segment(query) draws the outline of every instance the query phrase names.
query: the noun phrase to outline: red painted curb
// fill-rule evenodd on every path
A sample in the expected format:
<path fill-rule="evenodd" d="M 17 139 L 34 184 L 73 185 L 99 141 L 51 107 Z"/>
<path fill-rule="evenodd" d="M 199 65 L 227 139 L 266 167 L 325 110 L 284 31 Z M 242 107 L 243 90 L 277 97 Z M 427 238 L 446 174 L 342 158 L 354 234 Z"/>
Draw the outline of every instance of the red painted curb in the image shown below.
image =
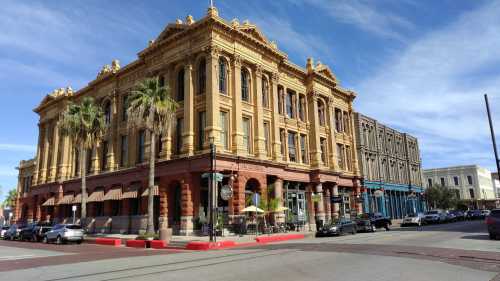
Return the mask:
<path fill-rule="evenodd" d="M 237 246 L 235 242 L 233 241 L 229 241 L 211 242 L 193 241 L 188 243 L 187 242 L 186 249 L 191 250 L 213 250 L 218 249 L 229 248 Z"/>
<path fill-rule="evenodd" d="M 121 246 L 121 239 L 102 238 L 101 238 L 96 238 L 95 240 L 95 244 L 104 245 L 108 245 L 117 247 Z"/>
<path fill-rule="evenodd" d="M 263 236 L 259 236 L 255 238 L 256 242 L 261 243 L 277 242 L 291 240 L 300 239 L 304 239 L 305 237 L 305 235 L 301 234 L 285 234 L 287 235 L 283 235 Z"/>
<path fill-rule="evenodd" d="M 168 245 L 168 243 L 166 241 L 162 240 L 154 240 L 150 241 L 150 247 L 154 249 L 163 249 L 167 247 Z"/>
<path fill-rule="evenodd" d="M 126 246 L 128 247 L 141 248 L 145 248 L 146 246 L 146 241 L 144 240 L 127 240 L 126 242 Z"/>

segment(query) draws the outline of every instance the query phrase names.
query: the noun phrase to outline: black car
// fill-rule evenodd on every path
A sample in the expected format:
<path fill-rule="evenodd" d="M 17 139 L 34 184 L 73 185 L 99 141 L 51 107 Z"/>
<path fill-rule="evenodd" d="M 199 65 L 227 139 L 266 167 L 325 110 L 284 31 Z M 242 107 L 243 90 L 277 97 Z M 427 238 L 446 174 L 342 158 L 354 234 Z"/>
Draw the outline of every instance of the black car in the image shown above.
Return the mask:
<path fill-rule="evenodd" d="M 492 209 L 490 213 L 486 218 L 486 223 L 490 239 L 496 239 L 499 237 L 500 233 L 500 209 Z"/>
<path fill-rule="evenodd" d="M 481 210 L 469 210 L 466 217 L 468 220 L 472 220 L 481 219 L 483 215 L 482 216 Z"/>
<path fill-rule="evenodd" d="M 50 231 L 52 228 L 50 225 L 37 223 L 32 223 L 34 224 L 30 224 L 21 230 L 19 237 L 20 240 L 26 240 L 34 242 L 37 242 L 42 240 L 46 232 Z"/>
<path fill-rule="evenodd" d="M 343 235 L 347 233 L 355 234 L 357 231 L 357 227 L 355 222 L 345 219 L 340 219 L 340 220 L 332 222 L 332 223 L 324 225 L 316 232 L 316 237 L 338 236 Z"/>
<path fill-rule="evenodd" d="M 460 210 L 452 210 L 448 212 L 454 214 L 456 221 L 461 221 L 465 220 L 466 216 L 464 212 Z"/>
<path fill-rule="evenodd" d="M 364 214 L 360 214 L 356 219 L 357 229 L 360 231 L 369 231 L 374 232 L 379 228 L 385 228 L 386 230 L 390 230 L 390 226 L 392 225 L 392 222 L 390 218 L 384 216 L 380 213 L 366 213 Z"/>

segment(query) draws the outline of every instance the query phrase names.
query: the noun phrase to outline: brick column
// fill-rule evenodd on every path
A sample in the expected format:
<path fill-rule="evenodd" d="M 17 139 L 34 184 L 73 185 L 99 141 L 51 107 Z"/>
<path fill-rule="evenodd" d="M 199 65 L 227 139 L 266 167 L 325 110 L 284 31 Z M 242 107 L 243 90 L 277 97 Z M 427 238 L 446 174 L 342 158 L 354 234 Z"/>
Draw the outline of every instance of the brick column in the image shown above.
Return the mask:
<path fill-rule="evenodd" d="M 192 233 L 193 229 L 193 218 L 194 214 L 193 210 L 192 191 L 192 179 L 190 174 L 184 176 L 184 178 L 181 182 L 181 216 L 180 235 L 188 235 Z"/>
<path fill-rule="evenodd" d="M 160 212 L 159 225 L 159 229 L 169 228 L 168 227 L 168 198 L 167 185 L 163 185 L 161 180 L 160 179 L 160 184 L 161 184 L 159 188 L 160 196 Z"/>
<path fill-rule="evenodd" d="M 241 210 L 245 208 L 245 188 L 246 178 L 243 176 L 239 175 L 235 181 L 234 180 L 233 189 L 233 196 L 232 200 L 233 208 L 233 215 L 242 215 Z"/>
<path fill-rule="evenodd" d="M 316 229 L 315 212 L 314 203 L 312 200 L 312 198 L 313 188 L 311 184 L 308 184 L 306 188 L 307 211 L 308 213 L 308 223 L 310 224 L 311 230 L 315 231 L 314 230 Z"/>
<path fill-rule="evenodd" d="M 322 223 L 325 223 L 324 203 L 322 192 L 323 190 L 323 188 L 321 183 L 317 183 L 315 187 L 315 190 L 318 195 L 319 195 L 318 198 L 320 198 L 316 205 L 316 213 L 315 218 L 316 216 L 316 221 L 320 220 L 324 222 Z"/>
<path fill-rule="evenodd" d="M 340 215 L 339 210 L 340 212 L 340 204 L 338 203 L 333 203 L 332 213 L 332 218 L 334 218 L 338 219 Z M 334 185 L 332 189 L 332 196 L 339 196 L 338 190 L 338 186 L 335 182 Z"/>
<path fill-rule="evenodd" d="M 330 189 L 331 188 L 327 187 L 325 188 L 324 189 L 324 194 L 323 192 L 324 197 L 323 197 L 325 209 L 325 223 L 327 223 L 331 221 L 331 196 Z"/>
<path fill-rule="evenodd" d="M 360 199 L 362 198 L 361 187 L 357 184 L 358 180 L 356 180 L 355 186 L 355 190 L 356 198 L 361 198 L 356 200 L 356 209 L 358 214 L 362 214 L 363 212 L 363 205 L 361 200 Z"/>
<path fill-rule="evenodd" d="M 284 205 L 283 190 L 283 179 L 281 178 L 277 178 L 274 187 L 274 197 L 279 199 L 278 206 L 278 207 L 282 207 Z M 279 213 L 275 213 L 275 221 L 280 223 L 284 223 L 285 221 L 285 213 L 283 212 L 277 212 Z"/>

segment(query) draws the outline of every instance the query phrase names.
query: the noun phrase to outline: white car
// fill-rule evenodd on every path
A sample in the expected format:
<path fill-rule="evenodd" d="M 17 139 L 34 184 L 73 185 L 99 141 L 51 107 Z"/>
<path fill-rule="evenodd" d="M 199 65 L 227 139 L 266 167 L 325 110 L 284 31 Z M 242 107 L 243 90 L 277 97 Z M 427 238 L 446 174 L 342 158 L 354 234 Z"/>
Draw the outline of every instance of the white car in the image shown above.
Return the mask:
<path fill-rule="evenodd" d="M 48 243 L 54 240 L 57 244 L 61 244 L 67 242 L 75 242 L 79 244 L 83 242 L 84 236 L 83 230 L 80 225 L 70 224 L 59 224 L 54 226 L 51 230 L 45 233 L 43 240 L 44 243 Z"/>
<path fill-rule="evenodd" d="M 401 226 L 416 225 L 420 226 L 425 223 L 424 219 L 425 215 L 422 213 L 418 213 L 416 214 L 408 214 L 403 220 L 401 224 Z"/>
<path fill-rule="evenodd" d="M 6 231 L 11 227 L 7 226 L 2 226 L 0 229 L 0 238 L 4 238 L 4 235 Z"/>

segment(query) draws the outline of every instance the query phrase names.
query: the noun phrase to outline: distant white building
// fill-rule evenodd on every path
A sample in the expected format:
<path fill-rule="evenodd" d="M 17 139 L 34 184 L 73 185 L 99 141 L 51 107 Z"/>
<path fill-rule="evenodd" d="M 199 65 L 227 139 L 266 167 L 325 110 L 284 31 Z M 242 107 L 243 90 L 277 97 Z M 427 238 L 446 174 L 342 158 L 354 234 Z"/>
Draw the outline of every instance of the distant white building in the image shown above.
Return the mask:
<path fill-rule="evenodd" d="M 491 175 L 494 189 L 496 193 L 497 198 L 500 198 L 500 182 L 499 177 L 497 173 L 492 173 Z"/>
<path fill-rule="evenodd" d="M 433 185 L 446 186 L 454 190 L 460 199 L 473 200 L 495 199 L 497 196 L 497 191 L 493 188 L 493 184 L 491 172 L 487 169 L 476 165 L 468 165 L 464 166 L 459 166 L 442 168 L 428 169 L 422 170 L 426 188 Z"/>

